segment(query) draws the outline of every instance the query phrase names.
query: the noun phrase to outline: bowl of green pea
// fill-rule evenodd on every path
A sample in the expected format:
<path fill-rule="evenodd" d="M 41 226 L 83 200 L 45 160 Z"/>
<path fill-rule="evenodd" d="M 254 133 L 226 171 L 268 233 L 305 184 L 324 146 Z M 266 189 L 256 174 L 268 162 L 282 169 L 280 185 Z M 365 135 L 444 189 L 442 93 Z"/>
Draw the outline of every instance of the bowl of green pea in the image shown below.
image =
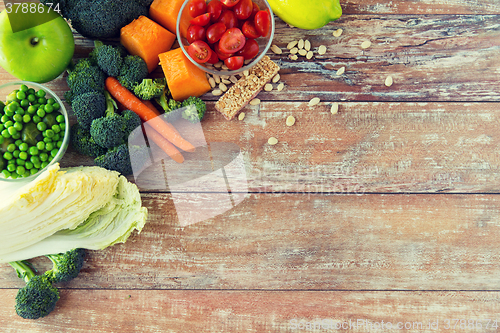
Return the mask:
<path fill-rule="evenodd" d="M 62 101 L 52 90 L 37 83 L 21 81 L 7 83 L 0 86 L 0 181 L 28 181 L 35 178 L 48 167 L 60 161 L 67 149 L 69 142 L 70 129 L 68 115 Z"/>

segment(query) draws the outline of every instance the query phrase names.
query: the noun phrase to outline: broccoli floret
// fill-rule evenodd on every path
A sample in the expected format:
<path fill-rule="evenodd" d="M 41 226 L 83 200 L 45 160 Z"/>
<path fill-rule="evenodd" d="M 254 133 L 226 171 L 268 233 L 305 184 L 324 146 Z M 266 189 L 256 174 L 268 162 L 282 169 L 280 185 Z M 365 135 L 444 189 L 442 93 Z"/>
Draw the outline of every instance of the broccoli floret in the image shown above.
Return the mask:
<path fill-rule="evenodd" d="M 16 270 L 18 276 L 26 282 L 26 286 L 20 289 L 17 294 L 15 308 L 17 314 L 23 318 L 28 319 L 35 319 L 46 316 L 53 311 L 59 298 L 59 294 L 58 289 L 54 287 L 49 279 L 44 275 L 36 275 L 31 265 L 25 261 L 16 261 L 8 263 Z"/>
<path fill-rule="evenodd" d="M 148 69 L 146 64 L 142 58 L 136 55 L 129 55 L 124 58 L 124 62 L 120 72 L 120 74 L 117 78 L 120 83 L 129 90 L 133 91 L 134 86 L 140 83 L 149 74 Z"/>
<path fill-rule="evenodd" d="M 71 21 L 72 27 L 82 35 L 89 38 L 94 39 L 111 38 L 118 37 L 121 27 L 125 26 L 135 19 L 142 15 L 147 16 L 149 11 L 149 7 L 144 5 L 142 1 L 132 0 L 123 0 L 119 1 L 113 0 L 96 0 L 92 1 L 68 1 L 64 7 L 63 16 Z"/>
<path fill-rule="evenodd" d="M 107 106 L 106 98 L 104 93 L 98 92 L 89 92 L 76 96 L 72 104 L 72 108 L 78 122 L 82 128 L 88 131 L 89 130 L 93 120 L 104 116 Z"/>
<path fill-rule="evenodd" d="M 127 144 L 122 144 L 113 148 L 103 155 L 97 157 L 94 161 L 96 165 L 107 169 L 119 172 L 124 175 L 129 175 L 133 172 L 130 161 L 130 155 L 129 150 Z"/>
<path fill-rule="evenodd" d="M 47 276 L 47 277 L 52 283 L 65 282 L 69 281 L 77 277 L 84 263 L 85 255 L 85 250 L 81 248 L 70 250 L 64 253 L 45 255 L 53 262 L 53 268 L 43 274 Z"/>
<path fill-rule="evenodd" d="M 130 110 L 123 110 L 121 114 L 122 116 L 125 120 L 126 124 L 124 132 L 125 134 L 125 140 L 128 140 L 127 139 L 134 130 L 142 124 L 141 118 L 134 112 Z"/>
<path fill-rule="evenodd" d="M 142 80 L 142 82 L 134 87 L 133 91 L 136 96 L 141 99 L 145 100 L 149 100 L 160 97 L 164 90 L 166 85 L 166 79 L 162 78 L 154 79 L 147 78 Z"/>
<path fill-rule="evenodd" d="M 92 157 L 96 157 L 106 153 L 106 149 L 98 145 L 91 136 L 89 131 L 83 129 L 80 124 L 76 123 L 71 128 L 70 137 L 70 141 L 72 146 L 75 150 L 81 154 Z"/>
<path fill-rule="evenodd" d="M 182 106 L 182 102 L 175 101 L 174 99 L 170 98 L 170 92 L 167 87 L 159 98 L 154 99 L 161 107 L 165 113 L 162 115 L 164 119 L 172 122 L 179 120 L 181 117 L 181 112 L 177 110 Z"/>
<path fill-rule="evenodd" d="M 105 148 L 113 148 L 123 143 L 125 138 L 126 121 L 121 115 L 115 112 L 117 108 L 116 102 L 112 98 L 110 94 L 106 90 L 105 94 L 106 98 L 106 106 L 105 116 L 93 120 L 90 127 L 90 133 L 95 142 L 99 145 Z"/>
<path fill-rule="evenodd" d="M 206 106 L 205 102 L 198 97 L 192 96 L 182 102 L 182 107 L 186 107 L 182 112 L 182 117 L 192 123 L 196 123 L 201 121 L 205 114 L 206 110 Z"/>
<path fill-rule="evenodd" d="M 109 76 L 117 77 L 120 73 L 120 70 L 123 64 L 122 52 L 117 48 L 111 45 L 106 45 L 99 41 L 94 41 L 95 48 L 91 57 L 94 58 L 99 68 Z"/>
<path fill-rule="evenodd" d="M 92 92 L 103 92 L 105 87 L 105 82 L 106 76 L 99 67 L 92 65 L 89 59 L 82 59 L 76 64 L 74 69 L 70 71 L 67 77 L 67 82 L 70 90 L 64 95 L 68 103 L 72 104 L 75 98 L 85 93 Z"/>

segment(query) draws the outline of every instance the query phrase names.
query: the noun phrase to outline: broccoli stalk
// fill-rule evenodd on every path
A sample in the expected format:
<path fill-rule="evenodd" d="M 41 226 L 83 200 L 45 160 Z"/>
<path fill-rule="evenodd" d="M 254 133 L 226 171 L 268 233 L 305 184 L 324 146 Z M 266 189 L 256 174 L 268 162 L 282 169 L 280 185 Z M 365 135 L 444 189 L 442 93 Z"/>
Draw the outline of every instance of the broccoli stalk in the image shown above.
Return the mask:
<path fill-rule="evenodd" d="M 116 113 L 117 105 L 109 93 L 110 92 L 105 91 L 107 109 L 106 107 L 105 116 L 93 120 L 90 127 L 90 135 L 99 146 L 110 149 L 123 143 L 125 138 L 126 121 L 122 116 Z"/>
<path fill-rule="evenodd" d="M 182 117 L 192 123 L 196 123 L 201 121 L 205 114 L 206 110 L 206 106 L 205 102 L 198 97 L 192 96 L 182 102 L 182 107 L 185 108 L 182 112 Z"/>
<path fill-rule="evenodd" d="M 44 273 L 50 281 L 54 283 L 61 282 L 66 282 L 71 280 L 77 277 L 83 265 L 85 257 L 85 250 L 80 248 L 76 249 L 70 250 L 64 253 L 45 255 L 53 262 L 53 268 L 50 270 Z"/>
<path fill-rule="evenodd" d="M 149 100 L 160 97 L 165 89 L 166 85 L 166 78 L 161 78 L 155 79 L 147 78 L 142 80 L 140 84 L 134 86 L 133 93 L 139 98 L 145 100 Z"/>
<path fill-rule="evenodd" d="M 46 316 L 53 311 L 59 298 L 59 294 L 58 289 L 54 287 L 46 275 L 36 275 L 31 265 L 26 261 L 16 261 L 9 263 L 16 271 L 19 278 L 23 279 L 26 283 L 26 286 L 20 289 L 17 294 L 15 308 L 17 314 L 23 318 L 28 319 L 35 319 Z"/>
<path fill-rule="evenodd" d="M 181 119 L 181 111 L 175 111 L 182 107 L 182 102 L 178 102 L 171 98 L 169 98 L 170 94 L 168 88 L 165 88 L 161 96 L 154 100 L 161 106 L 165 113 L 162 116 L 167 120 L 172 122 Z"/>

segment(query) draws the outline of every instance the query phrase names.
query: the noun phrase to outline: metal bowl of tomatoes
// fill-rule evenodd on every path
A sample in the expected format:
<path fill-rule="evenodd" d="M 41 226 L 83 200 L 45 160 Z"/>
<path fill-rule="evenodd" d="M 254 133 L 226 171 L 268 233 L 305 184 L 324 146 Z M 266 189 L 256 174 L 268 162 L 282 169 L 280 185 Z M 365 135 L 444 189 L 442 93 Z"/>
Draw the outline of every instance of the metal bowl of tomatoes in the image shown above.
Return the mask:
<path fill-rule="evenodd" d="M 204 71 L 214 75 L 234 75 L 250 69 L 266 54 L 270 47 L 273 39 L 275 28 L 274 16 L 270 6 L 266 0 L 185 0 L 178 15 L 176 26 L 177 39 L 183 52 L 191 62 Z"/>

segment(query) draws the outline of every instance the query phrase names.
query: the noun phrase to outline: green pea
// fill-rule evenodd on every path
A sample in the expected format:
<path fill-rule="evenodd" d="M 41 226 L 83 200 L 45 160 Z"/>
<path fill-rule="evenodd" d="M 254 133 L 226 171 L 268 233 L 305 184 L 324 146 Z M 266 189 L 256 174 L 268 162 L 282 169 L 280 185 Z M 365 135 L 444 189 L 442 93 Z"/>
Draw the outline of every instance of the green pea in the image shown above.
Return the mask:
<path fill-rule="evenodd" d="M 12 111 L 8 109 L 4 111 L 5 115 L 9 117 L 12 117 L 15 113 L 15 111 Z"/>
<path fill-rule="evenodd" d="M 43 142 L 48 143 L 53 141 L 52 138 L 46 137 L 44 137 L 43 140 Z"/>
<path fill-rule="evenodd" d="M 63 143 L 63 141 L 61 140 L 59 140 L 56 145 L 57 145 L 58 148 L 61 148 Z"/>
<path fill-rule="evenodd" d="M 19 158 L 23 160 L 27 160 L 28 158 L 28 153 L 25 151 L 21 151 L 19 157 Z"/>
<path fill-rule="evenodd" d="M 56 121 L 60 124 L 65 122 L 65 117 L 61 114 L 60 114 L 56 116 Z"/>
<path fill-rule="evenodd" d="M 17 140 L 14 142 L 17 147 L 18 147 L 24 142 L 21 140 Z"/>
<path fill-rule="evenodd" d="M 13 155 L 13 157 L 17 159 L 18 157 L 19 159 L 20 151 L 21 150 L 16 150 L 12 153 Z"/>
<path fill-rule="evenodd" d="M 38 108 L 36 106 L 32 105 L 30 105 L 27 110 L 28 113 L 32 115 L 35 114 Z"/>
<path fill-rule="evenodd" d="M 21 132 L 18 131 L 18 132 L 12 135 L 11 137 L 16 140 L 21 138 Z"/>
<path fill-rule="evenodd" d="M 23 142 L 20 146 L 19 144 L 19 149 L 21 152 L 25 152 L 28 151 L 29 147 L 27 143 Z"/>
<path fill-rule="evenodd" d="M 19 177 L 17 173 L 13 172 L 15 173 L 13 173 L 9 176 L 13 179 L 17 179 Z"/>
<path fill-rule="evenodd" d="M 25 123 L 29 123 L 31 120 L 31 116 L 29 114 L 25 114 L 22 119 L 23 122 Z"/>
<path fill-rule="evenodd" d="M 42 161 L 41 167 L 42 169 L 48 166 L 49 162 L 48 161 L 44 161 L 43 163 Z"/>
<path fill-rule="evenodd" d="M 57 125 L 53 125 L 52 128 L 52 130 L 55 131 L 53 132 L 57 134 L 58 133 L 61 131 L 60 126 L 56 124 Z"/>
<path fill-rule="evenodd" d="M 55 103 L 55 99 L 51 97 L 52 98 L 48 98 L 47 100 L 47 104 L 51 105 Z"/>
<path fill-rule="evenodd" d="M 42 121 L 42 118 L 37 115 L 34 115 L 32 118 L 32 119 L 34 123 L 38 123 Z"/>
<path fill-rule="evenodd" d="M 47 94 L 46 93 L 44 90 L 40 90 L 36 92 L 36 96 L 39 97 L 43 97 Z"/>
<path fill-rule="evenodd" d="M 7 170 L 3 170 L 2 173 L 5 178 L 9 178 L 11 177 L 11 173 Z"/>
<path fill-rule="evenodd" d="M 60 140 L 60 135 L 61 134 L 57 133 L 52 137 L 52 141 L 55 142 Z"/>
<path fill-rule="evenodd" d="M 21 118 L 21 122 L 16 121 L 13 126 L 13 128 L 15 128 L 18 132 L 21 131 L 22 131 L 23 127 L 22 120 Z"/>
<path fill-rule="evenodd" d="M 33 175 L 37 173 L 38 173 L 39 169 L 40 168 L 34 167 L 30 170 L 30 174 Z"/>
<path fill-rule="evenodd" d="M 16 164 L 19 165 L 20 165 L 24 166 L 26 161 L 24 159 L 18 158 L 16 160 Z"/>
<path fill-rule="evenodd" d="M 14 126 L 12 126 L 7 129 L 10 135 L 12 136 L 16 134 L 17 134 L 18 131 L 17 130 Z"/>
<path fill-rule="evenodd" d="M 18 109 L 20 105 L 19 104 L 18 102 L 15 101 L 11 102 L 8 106 L 8 110 L 14 112 Z"/>
<path fill-rule="evenodd" d="M 64 123 L 60 123 L 62 124 L 59 124 L 61 131 L 65 131 L 66 127 L 66 124 Z"/>
<path fill-rule="evenodd" d="M 47 129 L 47 125 L 43 122 L 39 122 L 38 124 L 37 122 L 37 129 L 42 132 L 46 130 Z"/>
<path fill-rule="evenodd" d="M 50 153 L 52 157 L 55 157 L 57 154 L 59 150 L 58 148 L 55 148 L 51 150 Z"/>
<path fill-rule="evenodd" d="M 37 115 L 42 118 L 45 116 L 46 112 L 44 109 L 41 108 L 37 110 Z"/>
<path fill-rule="evenodd" d="M 3 131 L 2 129 L 1 135 L 5 138 L 10 138 L 11 136 L 9 132 L 8 133 L 8 129 L 4 129 Z"/>
<path fill-rule="evenodd" d="M 3 124 L 1 122 L 0 124 L 0 132 L 4 130 L 5 129 Z"/>
<path fill-rule="evenodd" d="M 17 92 L 16 97 L 20 100 L 22 100 L 26 98 L 26 93 L 23 91 L 21 90 Z"/>
<path fill-rule="evenodd" d="M 43 162 L 44 162 L 48 160 L 48 154 L 44 152 L 39 155 L 41 162 L 42 160 L 42 164 L 43 166 Z"/>
<path fill-rule="evenodd" d="M 22 108 L 26 108 L 30 105 L 30 101 L 29 100 L 25 98 L 26 99 L 22 99 L 20 103 L 20 105 Z"/>
<path fill-rule="evenodd" d="M 4 123 L 5 123 L 11 119 L 12 118 L 7 115 L 3 115 L 0 119 L 1 122 Z"/>
<path fill-rule="evenodd" d="M 25 170 L 24 166 L 21 165 L 17 167 L 16 172 L 19 175 L 23 175 L 25 173 L 26 169 Z"/>
<path fill-rule="evenodd" d="M 17 166 L 14 164 L 8 164 L 7 166 L 7 170 L 10 172 L 14 172 L 16 170 Z"/>
<path fill-rule="evenodd" d="M 53 104 L 53 107 L 55 111 L 61 110 L 60 109 L 60 104 L 56 102 L 56 103 Z"/>
<path fill-rule="evenodd" d="M 47 137 L 52 138 L 55 134 L 55 133 L 52 129 L 48 129 L 44 132 L 46 136 Z"/>
<path fill-rule="evenodd" d="M 35 89 L 33 88 L 29 88 L 27 92 L 29 94 L 35 95 L 36 93 Z"/>
<path fill-rule="evenodd" d="M 8 151 L 7 151 L 3 154 L 3 158 L 6 160 L 12 160 L 14 157 L 12 153 Z"/>
<path fill-rule="evenodd" d="M 31 103 L 32 103 L 36 101 L 36 96 L 33 94 L 29 94 L 27 97 L 28 101 Z"/>
<path fill-rule="evenodd" d="M 12 143 L 7 146 L 7 151 L 12 153 L 13 152 L 17 149 L 17 145 L 16 147 L 15 143 Z"/>
<path fill-rule="evenodd" d="M 8 121 L 4 123 L 5 128 L 9 128 L 9 127 L 13 126 L 14 122 L 11 120 Z"/>
<path fill-rule="evenodd" d="M 22 84 L 19 89 L 19 91 L 24 92 L 28 92 L 29 88 L 30 89 L 27 85 L 23 84 Z"/>
<path fill-rule="evenodd" d="M 39 151 L 42 150 L 46 149 L 45 148 L 45 142 L 41 141 L 39 141 L 38 143 L 37 141 L 36 147 Z M 36 155 L 38 154 L 33 154 L 29 153 L 32 155 Z"/>
<path fill-rule="evenodd" d="M 47 101 L 45 97 L 41 97 L 39 98 L 38 99 L 38 103 L 43 105 L 46 104 Z"/>
<path fill-rule="evenodd" d="M 22 121 L 23 116 L 19 114 L 15 114 L 13 117 L 13 119 L 15 122 L 19 122 Z"/>
<path fill-rule="evenodd" d="M 32 162 L 28 161 L 26 161 L 25 164 L 25 168 L 29 170 L 31 170 L 34 166 Z"/>
<path fill-rule="evenodd" d="M 31 156 L 30 159 L 31 162 L 35 164 L 39 163 L 41 162 L 39 156 Z"/>
<path fill-rule="evenodd" d="M 52 151 L 50 150 L 54 149 L 54 143 L 52 142 L 48 142 L 47 144 L 46 142 L 45 149 L 47 151 Z"/>

